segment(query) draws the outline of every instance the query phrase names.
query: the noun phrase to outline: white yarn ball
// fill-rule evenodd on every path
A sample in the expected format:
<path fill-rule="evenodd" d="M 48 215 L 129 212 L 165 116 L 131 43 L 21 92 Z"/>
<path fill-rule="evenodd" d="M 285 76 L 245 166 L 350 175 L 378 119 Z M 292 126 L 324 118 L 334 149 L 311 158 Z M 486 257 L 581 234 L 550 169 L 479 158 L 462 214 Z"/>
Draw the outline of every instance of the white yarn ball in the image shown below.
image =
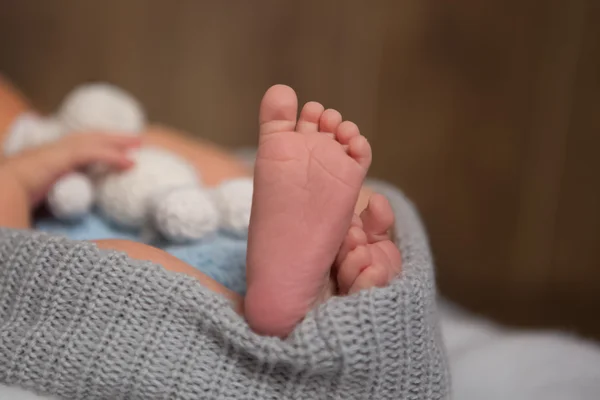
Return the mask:
<path fill-rule="evenodd" d="M 219 226 L 219 216 L 212 199 L 207 190 L 197 186 L 187 188 L 177 189 L 163 196 L 155 204 L 154 218 L 157 229 L 167 238 L 176 242 L 182 242 L 200 239 L 208 234 L 215 232 Z"/>
<path fill-rule="evenodd" d="M 12 123 L 8 131 L 7 138 L 4 144 L 4 154 L 8 156 L 14 155 L 27 149 L 38 147 L 57 140 L 64 134 L 64 130 L 60 123 L 56 120 L 51 118 L 44 118 L 32 113 L 23 113 Z"/>
<path fill-rule="evenodd" d="M 238 235 L 246 235 L 248 230 L 250 219 L 253 191 L 253 182 L 252 178 L 239 178 L 226 181 L 213 190 L 213 199 L 219 213 L 221 222 L 221 227 L 228 232 Z"/>
<path fill-rule="evenodd" d="M 78 132 L 87 131 L 112 131 L 122 133 L 139 134 L 145 125 L 145 119 L 144 112 L 139 102 L 124 90 L 110 84 L 96 83 L 81 86 L 72 91 L 63 102 L 58 113 L 59 119 L 69 130 Z"/>
<path fill-rule="evenodd" d="M 48 205 L 53 215 L 58 218 L 67 219 L 80 217 L 86 214 L 91 209 L 94 199 L 94 189 L 91 181 L 86 175 L 76 172 L 67 175 L 58 181 L 49 192 L 47 200 Z"/>
<path fill-rule="evenodd" d="M 166 150 L 154 147 L 144 147 L 133 152 L 131 156 L 136 164 L 130 169 L 119 173 L 113 172 L 105 175 L 99 179 L 97 187 L 97 203 L 100 209 L 107 217 L 115 222 L 125 226 L 134 227 L 141 227 L 149 216 L 149 211 L 155 196 L 179 187 L 199 185 L 200 179 L 194 167 L 182 158 Z"/>

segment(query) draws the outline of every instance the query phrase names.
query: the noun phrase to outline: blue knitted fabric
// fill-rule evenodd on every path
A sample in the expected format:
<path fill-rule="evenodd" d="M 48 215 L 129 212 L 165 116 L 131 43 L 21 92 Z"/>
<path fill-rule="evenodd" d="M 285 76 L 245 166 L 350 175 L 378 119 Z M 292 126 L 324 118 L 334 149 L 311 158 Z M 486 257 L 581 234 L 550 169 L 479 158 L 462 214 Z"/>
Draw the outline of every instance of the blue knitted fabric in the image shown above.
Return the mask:
<path fill-rule="evenodd" d="M 162 249 L 192 266 L 228 288 L 242 295 L 245 295 L 246 285 L 245 261 L 246 255 L 246 244 L 247 238 L 238 238 L 220 232 L 198 242 L 186 244 L 173 244 L 163 240 L 152 241 L 151 245 Z M 126 230 L 111 224 L 97 212 L 93 212 L 76 221 L 68 222 L 49 217 L 39 219 L 35 225 L 37 230 L 61 235 L 73 240 L 122 239 L 137 241 L 144 241 L 141 231 Z"/>

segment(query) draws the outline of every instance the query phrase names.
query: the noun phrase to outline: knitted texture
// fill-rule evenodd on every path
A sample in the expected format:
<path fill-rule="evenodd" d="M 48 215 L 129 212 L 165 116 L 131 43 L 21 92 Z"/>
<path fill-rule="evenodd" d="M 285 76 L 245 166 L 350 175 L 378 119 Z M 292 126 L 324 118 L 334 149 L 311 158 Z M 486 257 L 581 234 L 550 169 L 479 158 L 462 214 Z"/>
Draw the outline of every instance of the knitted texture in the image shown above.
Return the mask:
<path fill-rule="evenodd" d="M 248 233 L 248 228 L 250 220 L 253 192 L 253 179 L 249 178 L 238 178 L 226 181 L 217 186 L 212 193 L 214 203 L 218 210 L 220 218 L 220 227 L 225 231 L 234 235 L 242 237 L 246 237 Z"/>
<path fill-rule="evenodd" d="M 422 226 L 411 207 L 399 193 L 377 183 L 375 188 L 390 198 L 397 217 L 397 239 L 403 255 L 403 273 L 385 288 L 362 291 L 351 296 L 333 298 L 312 310 L 287 339 L 261 337 L 250 331 L 244 320 L 233 311 L 225 299 L 203 287 L 191 277 L 166 271 L 160 266 L 130 259 L 122 253 L 100 250 L 89 242 L 77 242 L 43 233 L 0 229 L 0 383 L 15 385 L 67 399 L 372 399 L 444 399 L 449 397 L 448 369 L 438 327 L 432 263 Z"/>
<path fill-rule="evenodd" d="M 53 215 L 57 218 L 67 220 L 80 217 L 90 212 L 94 201 L 94 189 L 93 184 L 87 175 L 80 172 L 71 172 L 57 181 L 50 191 L 47 196 L 47 204 Z"/>
<path fill-rule="evenodd" d="M 67 220 L 79 218 L 90 212 L 95 203 L 107 218 L 126 227 L 138 227 L 154 224 L 165 238 L 179 242 L 200 239 L 216 231 L 222 221 L 225 228 L 247 229 L 243 224 L 245 210 L 250 208 L 243 203 L 241 213 L 236 210 L 223 210 L 228 219 L 221 221 L 208 190 L 202 186 L 196 170 L 187 160 L 166 149 L 145 146 L 129 154 L 135 162 L 134 168 L 112 174 L 106 165 L 94 164 L 83 172 L 72 173 L 60 178 L 49 192 L 47 205 L 55 217 Z M 4 153 L 8 155 L 55 141 L 68 134 L 84 135 L 88 132 L 116 132 L 120 134 L 137 136 L 142 134 L 146 121 L 143 109 L 137 100 L 120 88 L 109 84 L 95 83 L 80 86 L 71 92 L 64 100 L 57 115 L 47 118 L 31 113 L 25 113 L 18 117 L 8 130 Z M 243 227 L 228 222 L 240 214 Z M 187 189 L 165 197 L 168 192 L 182 187 Z"/>
<path fill-rule="evenodd" d="M 206 237 L 199 241 L 179 244 L 164 240 L 151 240 L 147 242 L 165 251 L 187 263 L 202 272 L 231 290 L 243 295 L 246 290 L 245 269 L 246 247 L 247 237 L 234 236 L 227 232 L 219 231 Z M 145 241 L 144 234 L 141 230 L 125 229 L 110 223 L 98 212 L 94 211 L 75 221 L 65 221 L 51 217 L 38 219 L 35 224 L 36 229 L 41 231 L 65 236 L 73 240 L 122 239 L 141 242 Z"/>
<path fill-rule="evenodd" d="M 146 124 L 146 119 L 144 111 L 141 105 L 133 96 L 117 86 L 104 83 L 92 83 L 79 86 L 66 97 L 60 107 L 57 117 L 66 128 L 72 132 L 98 131 L 115 132 L 126 134 L 136 135 L 140 133 Z"/>
<path fill-rule="evenodd" d="M 130 153 L 130 157 L 136 163 L 129 169 L 116 174 L 108 174 L 101 177 L 97 185 L 97 200 L 98 208 L 110 219 L 115 223 L 128 227 L 139 227 L 145 224 L 152 212 L 153 201 L 160 196 L 174 189 L 182 187 L 199 185 L 200 179 L 194 167 L 185 160 L 174 153 L 162 148 L 149 146 L 145 146 Z"/>
<path fill-rule="evenodd" d="M 127 135 L 139 135 L 145 124 L 144 112 L 141 106 L 131 95 L 119 88 L 110 84 L 94 83 L 80 86 L 71 92 L 64 100 L 57 115 L 46 117 L 31 113 L 22 113 L 8 129 L 4 151 L 5 155 L 13 155 L 25 150 L 55 141 L 67 134 L 85 134 L 85 132 L 116 132 Z M 48 205 L 56 217 L 67 219 L 81 216 L 90 210 L 94 199 L 94 187 L 87 174 L 73 173 L 60 178 L 50 191 Z M 88 172 L 106 171 L 106 166 L 94 165 Z"/>
<path fill-rule="evenodd" d="M 186 242 L 193 238 L 200 239 L 216 231 L 219 225 L 219 219 L 218 212 L 208 190 L 207 190 L 196 185 L 184 187 L 169 191 L 155 202 L 154 222 L 156 226 L 166 237 L 175 242 Z"/>

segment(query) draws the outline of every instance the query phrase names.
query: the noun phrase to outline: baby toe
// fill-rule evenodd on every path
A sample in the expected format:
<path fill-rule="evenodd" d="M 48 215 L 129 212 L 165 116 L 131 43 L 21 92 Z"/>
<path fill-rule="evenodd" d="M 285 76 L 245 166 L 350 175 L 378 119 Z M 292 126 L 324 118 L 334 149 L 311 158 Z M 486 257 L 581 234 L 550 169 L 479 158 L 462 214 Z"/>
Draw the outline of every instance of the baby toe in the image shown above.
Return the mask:
<path fill-rule="evenodd" d="M 367 237 L 365 233 L 361 227 L 356 226 L 352 226 L 349 230 L 346 236 L 338 254 L 336 258 L 338 265 L 341 265 L 347 257 L 349 253 L 357 248 L 358 246 L 367 244 Z"/>
<path fill-rule="evenodd" d="M 371 253 L 366 246 L 359 246 L 351 251 L 350 251 L 344 261 L 340 264 L 337 277 L 340 294 L 346 294 L 353 285 L 363 270 L 364 270 L 371 264 L 372 260 Z"/>
<path fill-rule="evenodd" d="M 358 164 L 362 166 L 365 170 L 369 168 L 372 160 L 372 154 L 370 145 L 367 140 L 364 136 L 359 135 L 351 138 L 348 144 L 347 152 Z"/>
<path fill-rule="evenodd" d="M 354 123 L 350 121 L 345 121 L 340 123 L 335 133 L 336 135 L 336 140 L 343 145 L 349 145 L 351 140 L 356 137 L 360 136 L 360 132 L 358 126 Z"/>
<path fill-rule="evenodd" d="M 275 85 L 266 92 L 261 102 L 259 115 L 260 133 L 261 138 L 272 133 L 290 131 L 294 130 L 296 123 L 296 118 L 298 103 L 296 94 L 292 88 L 284 85 Z"/>
<path fill-rule="evenodd" d="M 327 109 L 322 113 L 319 123 L 319 131 L 326 133 L 335 134 L 339 126 L 342 122 L 342 116 L 337 110 L 331 109 Z"/>
<path fill-rule="evenodd" d="M 351 287 L 349 288 L 348 293 L 351 294 L 355 293 L 361 290 L 368 289 L 375 287 L 383 287 L 387 285 L 390 281 L 387 269 L 383 265 L 375 264 L 377 265 L 372 265 L 365 269 L 359 275 L 355 280 Z"/>
<path fill-rule="evenodd" d="M 319 129 L 319 123 L 322 115 L 324 111 L 324 107 L 320 103 L 316 102 L 309 102 L 304 105 L 301 111 L 296 127 L 296 131 L 302 133 L 308 133 L 317 132 Z"/>
<path fill-rule="evenodd" d="M 380 194 L 373 194 L 370 198 L 367 208 L 360 214 L 360 218 L 363 224 L 364 229 L 369 239 L 369 243 L 371 243 L 383 240 L 389 240 L 389 230 L 393 227 L 394 221 L 394 213 L 386 197 Z"/>

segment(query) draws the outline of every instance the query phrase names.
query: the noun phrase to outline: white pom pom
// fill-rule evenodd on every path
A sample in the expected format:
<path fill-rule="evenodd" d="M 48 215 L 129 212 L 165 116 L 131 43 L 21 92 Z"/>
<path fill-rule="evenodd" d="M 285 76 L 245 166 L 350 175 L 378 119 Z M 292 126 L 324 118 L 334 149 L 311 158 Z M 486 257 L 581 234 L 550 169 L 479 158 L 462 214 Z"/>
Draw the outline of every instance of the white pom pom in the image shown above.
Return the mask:
<path fill-rule="evenodd" d="M 12 123 L 8 131 L 6 140 L 4 144 L 4 154 L 8 156 L 16 154 L 25 150 L 43 145 L 54 141 L 60 138 L 64 133 L 63 127 L 54 119 L 40 117 L 32 113 L 23 113 Z"/>
<path fill-rule="evenodd" d="M 100 209 L 107 217 L 115 222 L 125 226 L 134 227 L 141 227 L 149 216 L 149 212 L 154 197 L 178 187 L 195 186 L 199 184 L 200 178 L 193 167 L 182 158 L 166 150 L 153 147 L 144 147 L 130 154 L 135 164 L 131 169 L 118 173 L 114 172 L 107 174 L 99 179 L 97 187 L 97 203 Z"/>
<path fill-rule="evenodd" d="M 94 198 L 94 191 L 92 183 L 86 175 L 79 173 L 72 173 L 59 180 L 49 192 L 47 202 L 52 213 L 55 217 L 63 219 L 68 219 L 80 217 L 90 211 Z"/>
<path fill-rule="evenodd" d="M 167 238 L 173 241 L 182 242 L 200 239 L 208 234 L 214 232 L 218 229 L 219 221 L 219 216 L 212 199 L 207 190 L 200 187 L 190 187 L 175 190 L 163 196 L 155 204 L 154 218 L 157 229 Z"/>
<path fill-rule="evenodd" d="M 69 130 L 78 132 L 94 130 L 99 131 L 112 131 L 123 133 L 138 134 L 143 128 L 145 124 L 145 118 L 143 110 L 138 101 L 125 91 L 113 85 L 97 83 L 80 86 L 69 94 L 62 104 L 58 115 L 61 121 Z"/>
<path fill-rule="evenodd" d="M 221 223 L 221 227 L 228 232 L 238 235 L 246 235 L 248 230 L 250 219 L 253 191 L 253 180 L 250 178 L 240 178 L 226 181 L 213 190 L 213 196 L 215 204 L 219 212 Z"/>

